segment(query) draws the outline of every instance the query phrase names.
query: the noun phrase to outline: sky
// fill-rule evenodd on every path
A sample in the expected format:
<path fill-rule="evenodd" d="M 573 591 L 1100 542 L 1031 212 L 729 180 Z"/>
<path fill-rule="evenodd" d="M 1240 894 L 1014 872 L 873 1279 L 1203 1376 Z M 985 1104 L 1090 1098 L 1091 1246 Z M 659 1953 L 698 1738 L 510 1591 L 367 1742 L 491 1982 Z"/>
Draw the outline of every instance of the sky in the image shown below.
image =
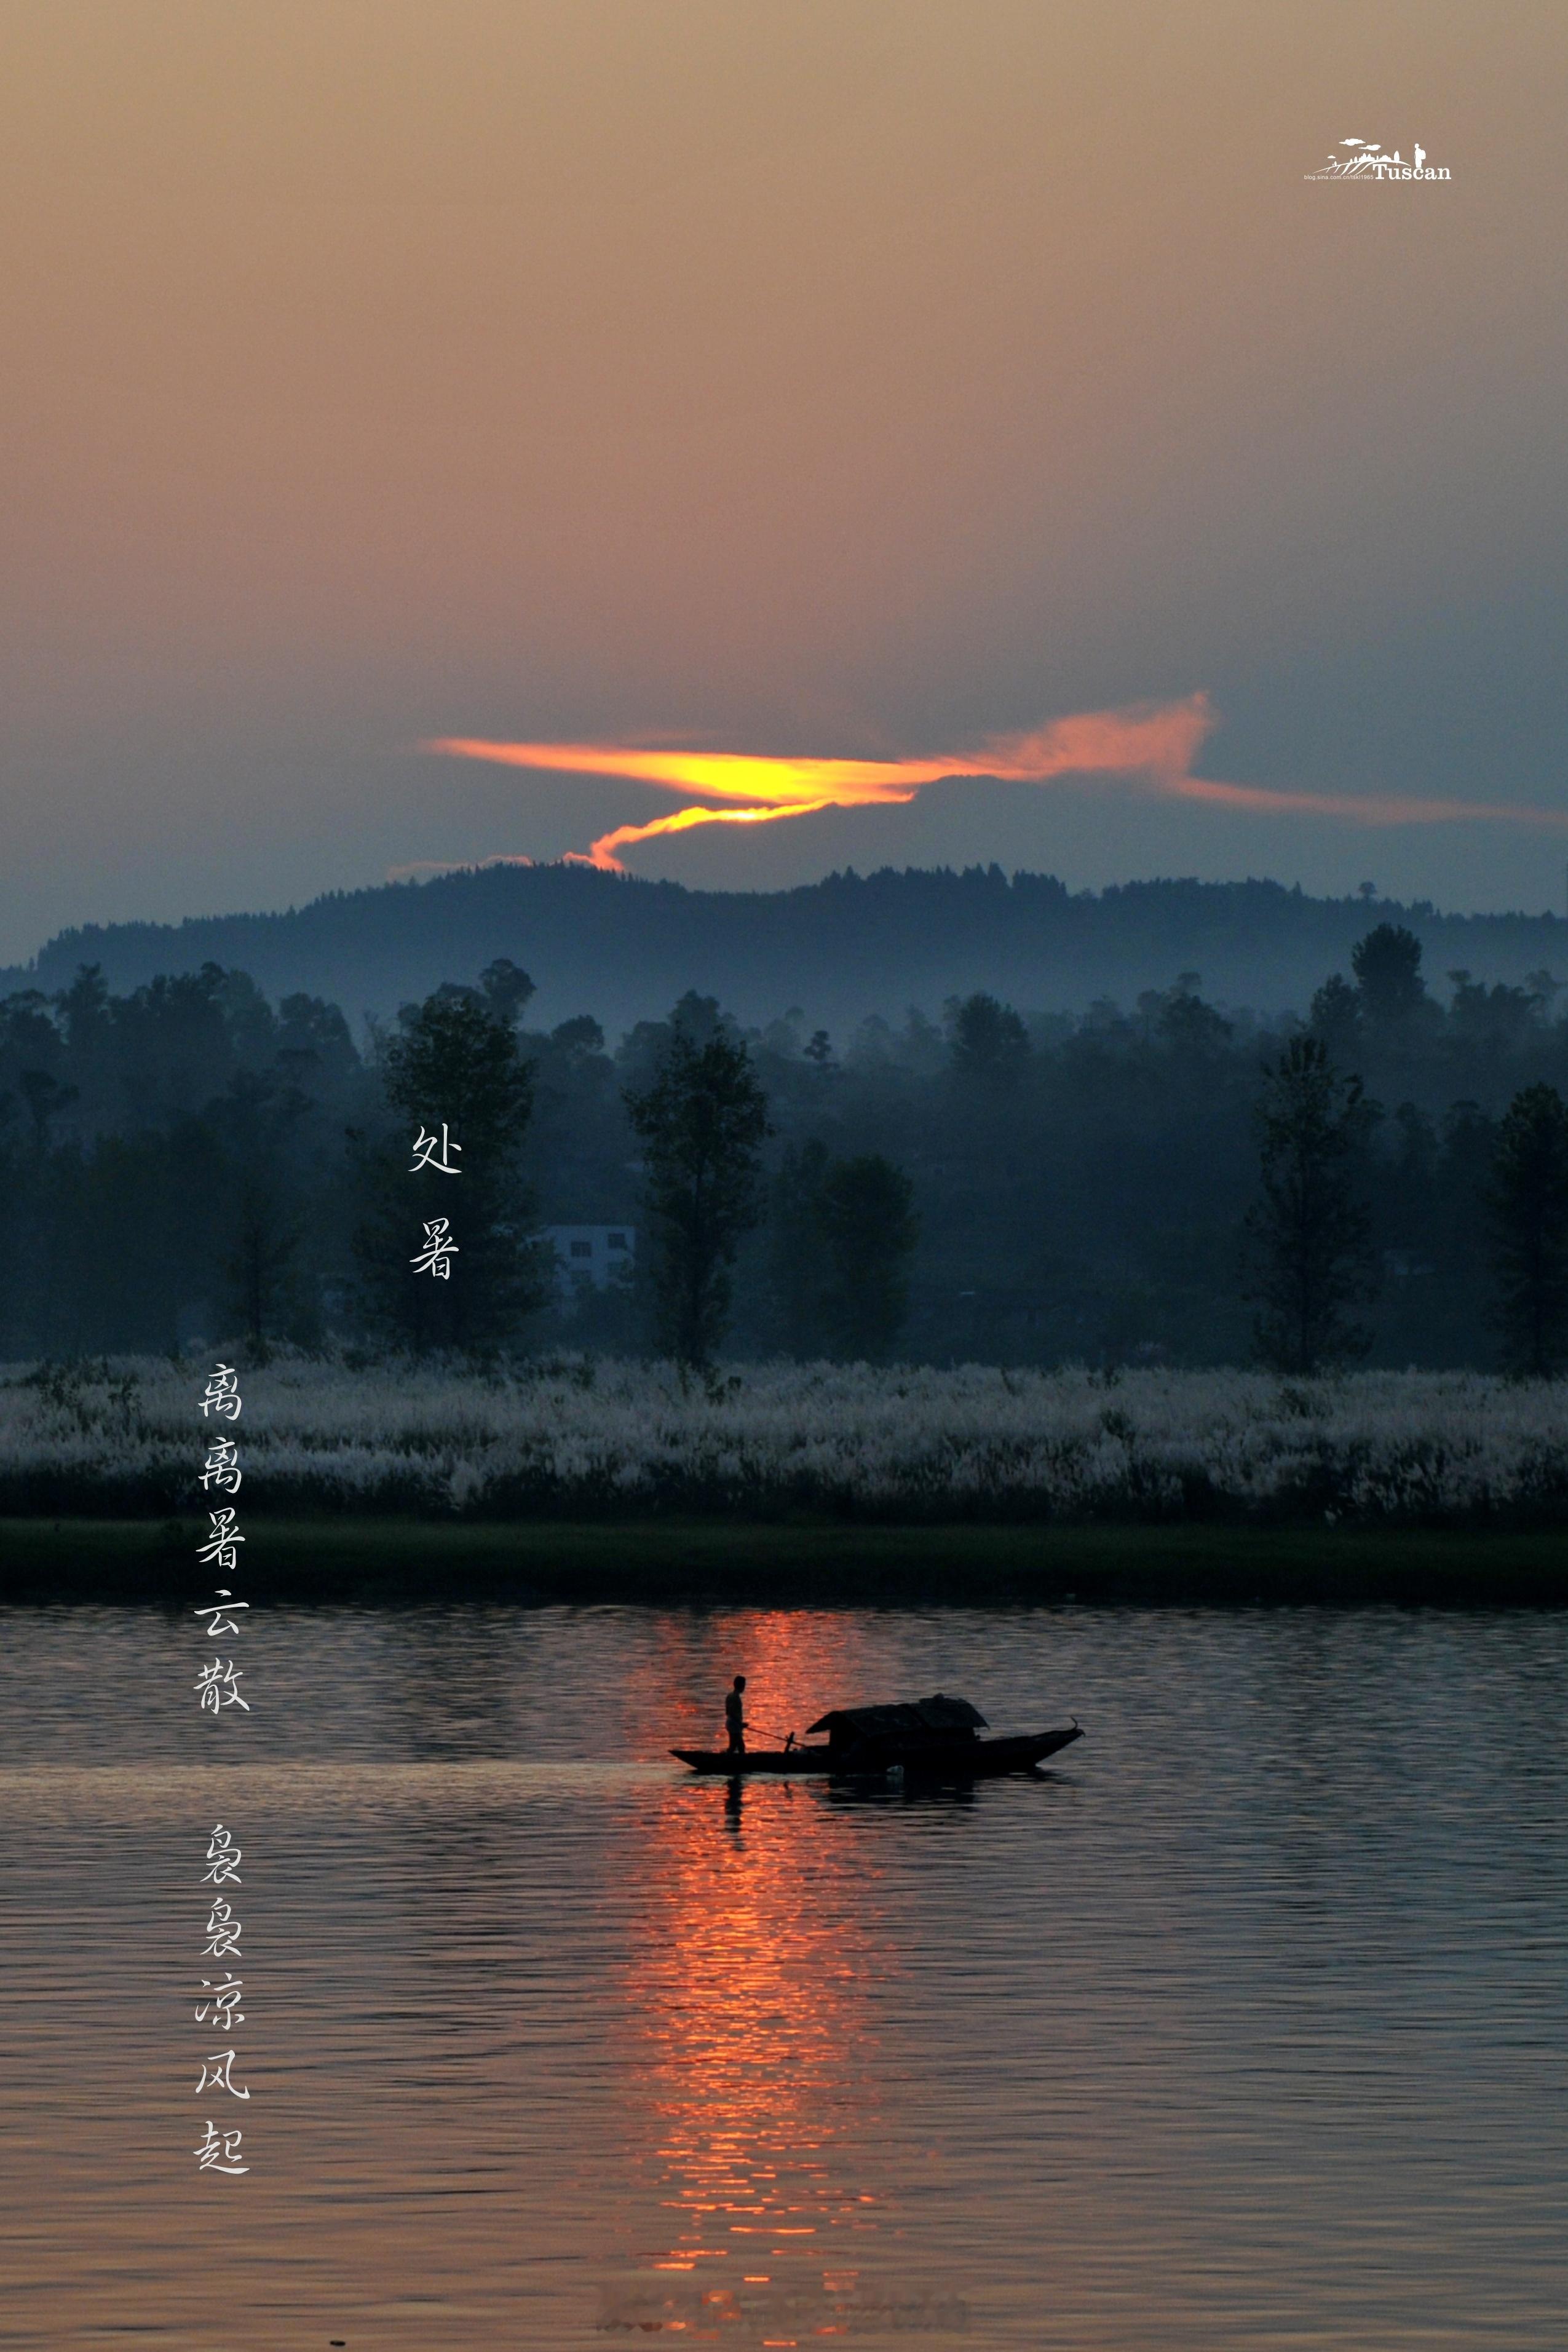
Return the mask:
<path fill-rule="evenodd" d="M 1563 117 L 1568 16 L 1531 0 L 0 0 L 0 960 L 28 956 L 63 924 L 258 908 L 482 858 L 582 856 L 724 889 L 773 887 L 853 866 L 1002 863 L 1092 887 L 1148 875 L 1247 876 L 1479 908 L 1568 905 Z M 1353 138 L 1449 172 L 1437 183 L 1308 178 Z"/>

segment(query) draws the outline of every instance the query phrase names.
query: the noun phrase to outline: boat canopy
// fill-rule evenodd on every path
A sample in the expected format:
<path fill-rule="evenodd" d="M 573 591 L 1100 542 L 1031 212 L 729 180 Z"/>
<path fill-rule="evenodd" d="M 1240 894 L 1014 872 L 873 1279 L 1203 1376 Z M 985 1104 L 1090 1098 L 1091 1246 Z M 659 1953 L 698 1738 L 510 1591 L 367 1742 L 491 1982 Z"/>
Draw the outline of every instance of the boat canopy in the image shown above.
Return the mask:
<path fill-rule="evenodd" d="M 835 1740 L 899 1737 L 903 1738 L 958 1734 L 986 1727 L 986 1719 L 968 1701 L 939 1693 L 921 1701 L 832 1710 L 808 1727 L 808 1734 L 826 1732 Z"/>

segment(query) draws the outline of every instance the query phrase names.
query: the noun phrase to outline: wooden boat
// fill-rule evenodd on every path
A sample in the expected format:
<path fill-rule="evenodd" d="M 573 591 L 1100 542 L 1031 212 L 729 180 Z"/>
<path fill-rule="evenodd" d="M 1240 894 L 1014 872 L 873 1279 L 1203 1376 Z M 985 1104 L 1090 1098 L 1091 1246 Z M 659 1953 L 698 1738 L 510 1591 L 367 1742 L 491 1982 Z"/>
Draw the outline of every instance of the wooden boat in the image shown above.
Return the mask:
<path fill-rule="evenodd" d="M 1036 1735 L 961 1742 L 926 1742 L 874 1756 L 835 1753 L 826 1743 L 786 1749 L 749 1749 L 736 1756 L 725 1750 L 672 1748 L 670 1753 L 700 1775 L 820 1774 L 883 1771 L 896 1767 L 911 1775 L 956 1779 L 991 1777 L 1029 1769 L 1085 1735 L 1077 1724 Z"/>
<path fill-rule="evenodd" d="M 1077 1723 L 1035 1735 L 984 1739 L 976 1736 L 986 1721 L 969 1703 L 939 1693 L 926 1701 L 830 1711 L 809 1727 L 810 1734 L 826 1732 L 826 1742 L 781 1748 L 742 1751 L 673 1748 L 670 1753 L 699 1773 L 715 1775 L 869 1773 L 900 1769 L 908 1776 L 945 1779 L 977 1779 L 1028 1770 L 1084 1735 Z"/>
<path fill-rule="evenodd" d="M 840 1768 L 829 1759 L 826 1746 L 811 1747 L 799 1746 L 790 1749 L 748 1749 L 737 1754 L 723 1750 L 673 1748 L 668 1752 L 699 1773 L 733 1775 L 761 1773 L 825 1773 Z"/>

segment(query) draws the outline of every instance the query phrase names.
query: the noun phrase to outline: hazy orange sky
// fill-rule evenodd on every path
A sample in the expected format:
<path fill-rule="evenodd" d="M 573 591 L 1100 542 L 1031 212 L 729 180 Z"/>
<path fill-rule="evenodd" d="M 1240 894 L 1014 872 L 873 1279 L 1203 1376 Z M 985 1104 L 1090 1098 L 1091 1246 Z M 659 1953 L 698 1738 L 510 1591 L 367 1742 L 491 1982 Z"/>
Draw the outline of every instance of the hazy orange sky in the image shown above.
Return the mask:
<path fill-rule="evenodd" d="M 1568 16 L 1537 4 L 1117 0 L 273 0 L 246 10 L 206 0 L 11 0 L 0 9 L 4 323 L 0 955 L 26 955 L 63 922 L 282 904 L 421 863 L 565 853 L 672 812 L 658 784 L 426 754 L 430 740 L 620 745 L 832 761 L 926 762 L 1077 715 L 1210 701 L 1198 773 L 1240 798 L 1156 790 L 1144 772 L 932 784 L 909 802 L 664 833 L 623 852 L 631 869 L 742 887 L 868 865 L 991 860 L 1096 884 L 1140 874 L 1268 872 L 1314 889 L 1380 886 L 1458 906 L 1560 905 L 1565 791 L 1563 121 Z M 1303 179 L 1352 134 L 1451 169 L 1444 184 L 1332 185 Z M 1372 829 L 1349 803 L 1404 803 Z"/>

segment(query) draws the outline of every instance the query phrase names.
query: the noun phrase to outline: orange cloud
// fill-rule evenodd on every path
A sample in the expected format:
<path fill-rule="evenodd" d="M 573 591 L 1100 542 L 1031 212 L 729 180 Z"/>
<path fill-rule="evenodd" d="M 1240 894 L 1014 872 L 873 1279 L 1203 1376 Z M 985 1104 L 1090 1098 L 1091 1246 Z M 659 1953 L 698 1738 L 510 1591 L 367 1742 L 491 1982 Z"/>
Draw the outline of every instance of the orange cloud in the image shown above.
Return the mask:
<path fill-rule="evenodd" d="M 1064 773 L 1143 773 L 1175 790 L 1184 779 L 1203 742 L 1219 721 L 1207 694 L 1200 690 L 1180 701 L 1163 705 L 1142 703 L 1113 710 L 1079 713 L 1056 719 L 1038 730 L 991 738 L 959 766 L 949 762 L 945 772 L 1038 782 Z"/>
<path fill-rule="evenodd" d="M 623 872 L 618 851 L 657 836 L 708 824 L 763 824 L 841 808 L 906 803 L 928 784 L 959 776 L 1042 783 L 1058 776 L 1100 774 L 1142 778 L 1162 794 L 1251 811 L 1328 815 L 1369 825 L 1500 820 L 1558 828 L 1568 826 L 1568 814 L 1509 804 L 1408 798 L 1361 798 L 1226 783 L 1193 775 L 1193 763 L 1218 720 L 1208 696 L 1200 690 L 1179 701 L 1068 715 L 1034 730 L 989 738 L 973 751 L 902 761 L 828 760 L 584 744 L 439 738 L 419 747 L 427 752 L 550 772 L 623 778 L 712 800 L 747 803 L 738 807 L 693 804 L 647 824 L 618 826 L 571 856 L 609 871 Z"/>
<path fill-rule="evenodd" d="M 1337 817 L 1376 828 L 1406 824 L 1499 821 L 1551 830 L 1568 830 L 1568 812 L 1510 803 L 1485 803 L 1399 795 L 1367 797 L 1317 793 L 1239 785 L 1185 775 L 1170 787 L 1183 797 L 1254 811 L 1303 813 Z"/>

